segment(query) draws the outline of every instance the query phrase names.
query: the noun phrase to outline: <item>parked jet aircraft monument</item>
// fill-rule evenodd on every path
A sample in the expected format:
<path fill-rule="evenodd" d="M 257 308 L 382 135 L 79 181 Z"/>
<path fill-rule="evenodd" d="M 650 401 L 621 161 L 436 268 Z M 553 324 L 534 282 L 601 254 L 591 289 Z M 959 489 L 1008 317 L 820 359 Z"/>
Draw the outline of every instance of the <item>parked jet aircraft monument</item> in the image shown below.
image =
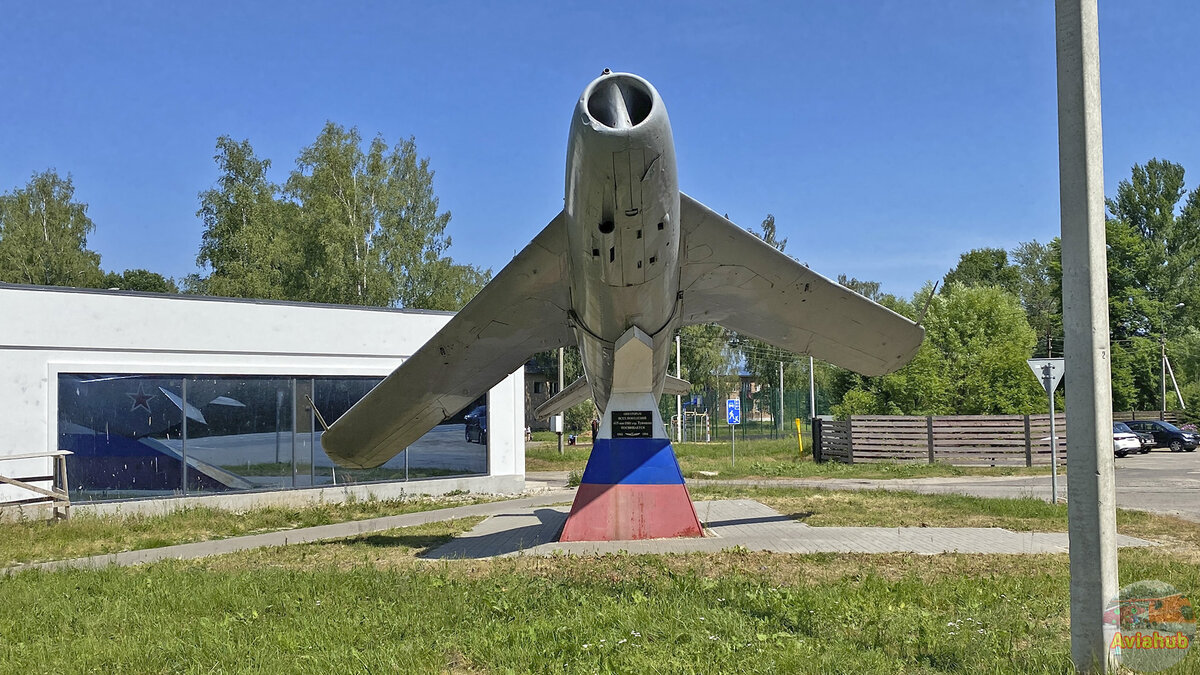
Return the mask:
<path fill-rule="evenodd" d="M 666 110 L 658 92 L 640 76 L 606 71 L 586 87 L 575 108 L 568 139 L 565 208 L 446 326 L 325 432 L 321 440 L 329 457 L 346 467 L 378 467 L 524 364 L 533 354 L 562 346 L 579 345 L 585 376 L 538 409 L 539 414 L 554 414 L 590 397 L 603 413 L 602 424 L 560 540 L 618 540 L 702 535 L 702 531 L 658 409 L 660 394 L 685 392 L 689 385 L 666 374 L 675 331 L 686 324 L 715 323 L 797 353 L 805 353 L 866 375 L 882 375 L 903 366 L 916 354 L 925 333 L 919 325 L 817 274 L 678 190 L 673 138 Z"/>

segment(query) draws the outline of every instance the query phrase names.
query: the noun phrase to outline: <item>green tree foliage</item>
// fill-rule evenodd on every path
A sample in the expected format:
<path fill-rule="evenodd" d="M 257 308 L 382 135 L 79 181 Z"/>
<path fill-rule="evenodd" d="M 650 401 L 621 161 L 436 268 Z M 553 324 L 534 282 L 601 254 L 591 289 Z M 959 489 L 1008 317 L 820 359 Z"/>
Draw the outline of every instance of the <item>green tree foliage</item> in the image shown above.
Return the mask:
<path fill-rule="evenodd" d="M 995 286 L 1015 295 L 1019 292 L 1020 272 L 1016 265 L 1009 264 L 1007 251 L 999 248 L 978 248 L 962 254 L 958 265 L 944 276 L 943 283 L 943 290 L 955 284 L 967 286 Z"/>
<path fill-rule="evenodd" d="M 681 377 L 690 383 L 694 391 L 725 389 L 732 381 L 729 375 L 733 372 L 732 357 L 730 349 L 730 332 L 722 326 L 715 324 L 699 324 L 680 328 Z M 671 372 L 674 373 L 674 356 L 671 360 Z"/>
<path fill-rule="evenodd" d="M 882 298 L 881 285 L 879 282 L 871 281 L 865 281 L 850 277 L 844 274 L 839 274 L 837 278 L 838 284 L 843 286 L 872 300 L 878 302 Z"/>
<path fill-rule="evenodd" d="M 1018 294 L 1030 325 L 1039 339 L 1035 348 L 1034 357 L 1062 356 L 1053 350 L 1054 339 L 1062 335 L 1061 297 L 1056 270 L 1061 273 L 1061 263 L 1058 257 L 1061 252 L 1056 240 L 1050 244 L 1041 244 L 1035 240 L 1019 244 L 1011 253 L 1012 262 L 1019 273 L 1017 283 Z"/>
<path fill-rule="evenodd" d="M 180 290 L 175 281 L 160 274 L 143 269 L 128 269 L 121 273 L 110 272 L 105 275 L 103 284 L 104 288 L 134 291 L 173 294 L 178 294 Z"/>
<path fill-rule="evenodd" d="M 897 302 L 890 308 L 911 317 L 929 301 L 931 306 L 925 319 L 926 338 L 913 362 L 896 372 L 880 377 L 866 378 L 849 372 L 842 379 L 842 403 L 834 406 L 834 415 L 871 414 L 1016 414 L 1037 412 L 1042 393 L 1025 362 L 1033 348 L 1036 337 L 1016 296 L 996 286 L 971 287 L 956 283 L 930 300 L 931 286 L 915 295 L 912 303 Z"/>
<path fill-rule="evenodd" d="M 280 188 L 267 178 L 270 160 L 257 158 L 248 140 L 236 141 L 226 135 L 217 139 L 215 159 L 221 173 L 214 187 L 200 193 L 200 207 L 197 213 L 205 227 L 197 260 L 198 265 L 211 271 L 206 277 L 193 277 L 189 284 L 194 292 L 218 296 L 269 299 L 303 299 L 295 295 L 305 273 L 302 259 L 298 253 L 297 207 L 279 198 Z"/>
<path fill-rule="evenodd" d="M 1183 166 L 1155 158 L 1145 164 L 1132 167 L 1130 178 L 1119 183 L 1116 196 L 1105 201 L 1109 212 L 1106 222 L 1108 284 L 1114 409 L 1157 409 L 1161 406 L 1160 341 L 1166 338 L 1171 357 L 1188 349 L 1187 330 L 1200 319 L 1200 279 L 1195 268 L 1200 244 L 1200 188 L 1186 192 Z M 1200 375 L 1200 368 L 1194 370 L 1190 359 L 1182 352 L 1182 366 L 1175 369 L 1184 392 L 1191 391 Z M 1059 262 L 1053 270 L 1056 293 L 1061 295 L 1062 268 Z M 1167 400 L 1168 408 L 1178 407 L 1172 394 Z M 1058 241 L 1051 243 L 1057 255 Z"/>
<path fill-rule="evenodd" d="M 391 147 L 378 135 L 364 149 L 359 130 L 328 122 L 313 144 L 302 150 L 285 191 L 299 206 L 303 261 L 310 273 L 302 278 L 299 293 L 308 300 L 343 304 L 458 309 L 490 278 L 490 272 L 457 269 L 448 256 L 443 255 L 452 242 L 445 232 L 451 213 L 440 211 L 428 158 L 419 158 L 412 137 Z M 437 287 L 445 281 L 469 285 L 455 293 Z"/>
<path fill-rule="evenodd" d="M 209 294 L 343 304 L 459 310 L 490 280 L 490 271 L 456 263 L 446 254 L 451 242 L 446 230 L 451 214 L 440 211 L 428 158 L 420 158 L 412 137 L 390 147 L 380 135 L 365 144 L 358 130 L 328 122 L 313 143 L 302 150 L 285 185 L 279 186 L 268 179 L 270 161 L 256 157 L 249 142 L 220 137 L 215 158 L 221 173 L 214 188 L 201 193 L 199 215 L 206 225 L 197 262 L 210 273 L 190 279 L 189 288 Z"/>
<path fill-rule="evenodd" d="M 1164 322 L 1175 323 L 1184 316 L 1193 319 L 1200 317 L 1200 294 L 1196 266 L 1200 244 L 1200 188 L 1185 192 L 1183 167 L 1165 160 L 1152 159 L 1145 165 L 1133 165 L 1130 179 L 1120 181 L 1116 197 L 1105 200 L 1110 216 L 1107 223 L 1109 242 L 1110 312 L 1114 314 L 1114 338 L 1162 332 Z M 1175 305 L 1185 303 L 1185 312 L 1174 312 Z"/>
<path fill-rule="evenodd" d="M 96 287 L 104 283 L 99 255 L 87 248 L 87 237 L 96 227 L 87 215 L 87 204 L 74 201 L 74 188 L 71 177 L 62 178 L 52 169 L 34 174 L 26 185 L 0 196 L 0 282 L 57 286 Z"/>

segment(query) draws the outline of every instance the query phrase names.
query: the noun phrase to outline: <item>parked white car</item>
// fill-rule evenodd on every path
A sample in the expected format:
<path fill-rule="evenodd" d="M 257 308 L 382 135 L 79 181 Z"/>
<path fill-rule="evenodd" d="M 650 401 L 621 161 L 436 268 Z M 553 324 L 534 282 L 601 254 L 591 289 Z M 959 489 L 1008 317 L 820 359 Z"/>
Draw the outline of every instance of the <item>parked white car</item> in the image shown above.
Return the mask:
<path fill-rule="evenodd" d="M 1135 433 L 1125 424 L 1121 422 L 1113 422 L 1114 444 L 1114 453 L 1116 457 L 1124 457 L 1131 453 L 1136 453 L 1141 452 L 1142 446 L 1139 436 Z"/>

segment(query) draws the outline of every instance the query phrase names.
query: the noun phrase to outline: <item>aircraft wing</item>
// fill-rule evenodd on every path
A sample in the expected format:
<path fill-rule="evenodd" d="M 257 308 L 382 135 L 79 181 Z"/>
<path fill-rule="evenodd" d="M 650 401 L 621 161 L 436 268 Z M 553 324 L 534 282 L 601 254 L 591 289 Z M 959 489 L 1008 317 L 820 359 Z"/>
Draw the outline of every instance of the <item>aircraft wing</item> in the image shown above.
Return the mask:
<path fill-rule="evenodd" d="M 882 375 L 906 365 L 915 355 L 923 339 L 925 329 L 910 320 L 810 270 L 685 194 L 681 194 L 681 228 L 683 255 L 681 267 L 682 317 L 683 324 L 716 323 L 796 353 L 804 353 L 865 375 Z"/>
<path fill-rule="evenodd" d="M 327 454 L 339 465 L 350 468 L 374 468 L 392 458 L 438 424 L 452 416 L 524 364 L 535 353 L 575 343 L 575 337 L 568 324 L 569 294 L 566 276 L 566 216 L 561 213 L 430 340 L 325 431 L 321 440 Z"/>

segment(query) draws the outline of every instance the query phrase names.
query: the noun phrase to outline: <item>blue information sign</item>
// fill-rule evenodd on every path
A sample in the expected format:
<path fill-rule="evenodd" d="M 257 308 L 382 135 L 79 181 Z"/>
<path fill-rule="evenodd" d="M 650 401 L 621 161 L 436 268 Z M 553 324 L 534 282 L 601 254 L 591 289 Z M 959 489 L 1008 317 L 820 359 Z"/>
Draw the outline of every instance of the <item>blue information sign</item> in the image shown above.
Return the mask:
<path fill-rule="evenodd" d="M 741 412 L 740 399 L 727 399 L 727 423 L 730 425 L 736 425 L 740 424 Z"/>

